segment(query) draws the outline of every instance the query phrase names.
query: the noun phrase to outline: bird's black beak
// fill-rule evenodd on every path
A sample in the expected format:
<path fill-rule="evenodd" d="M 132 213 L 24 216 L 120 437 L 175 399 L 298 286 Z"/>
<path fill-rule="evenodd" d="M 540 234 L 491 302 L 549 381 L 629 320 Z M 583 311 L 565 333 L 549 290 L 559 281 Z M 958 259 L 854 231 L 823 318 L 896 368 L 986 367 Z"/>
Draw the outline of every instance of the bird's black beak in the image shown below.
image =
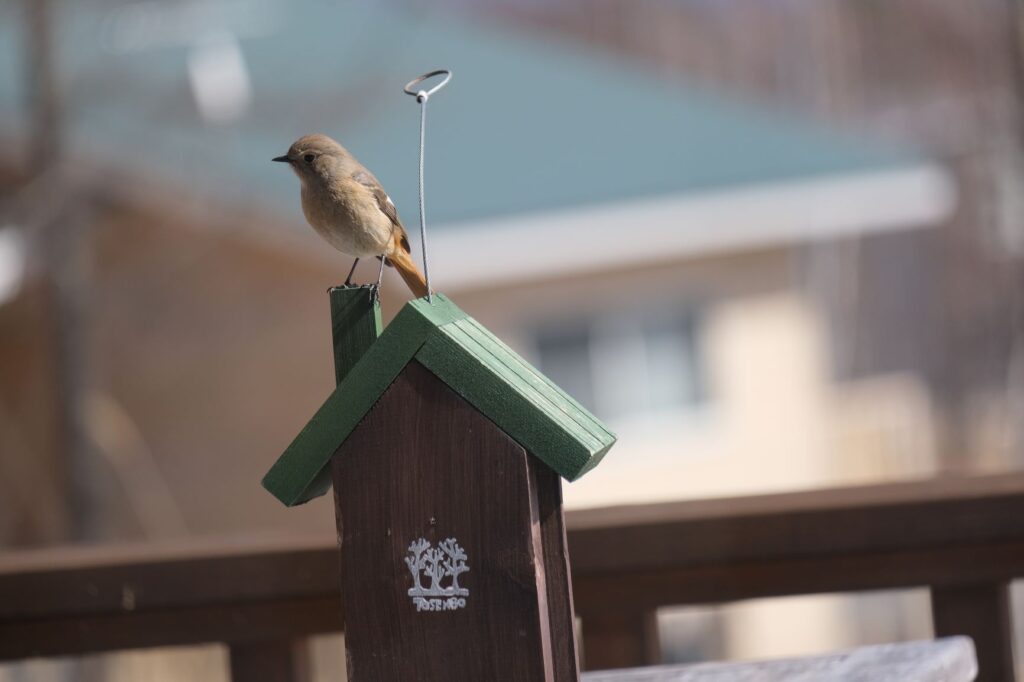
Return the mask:
<path fill-rule="evenodd" d="M 274 158 L 273 157 L 272 161 L 277 162 L 286 162 L 286 163 L 290 162 L 290 160 L 288 156 L 279 156 Z"/>

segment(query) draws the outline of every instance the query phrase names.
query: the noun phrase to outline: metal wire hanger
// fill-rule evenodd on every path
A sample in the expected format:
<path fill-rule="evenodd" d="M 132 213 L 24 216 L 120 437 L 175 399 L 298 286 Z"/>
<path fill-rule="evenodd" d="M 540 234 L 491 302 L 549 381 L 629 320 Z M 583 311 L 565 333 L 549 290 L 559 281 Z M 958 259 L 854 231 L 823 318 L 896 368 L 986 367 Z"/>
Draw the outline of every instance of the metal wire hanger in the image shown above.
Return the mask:
<path fill-rule="evenodd" d="M 431 95 L 437 92 L 449 82 L 452 76 L 451 70 L 446 69 L 438 69 L 417 77 L 404 86 L 403 91 L 407 94 L 414 97 L 421 107 L 420 126 L 419 172 L 419 200 L 420 230 L 424 276 L 426 282 L 428 302 L 432 302 L 432 289 L 430 283 L 426 229 L 424 182 L 425 134 L 427 103 Z M 445 76 L 441 81 L 428 90 L 414 88 L 429 79 L 441 75 Z"/>

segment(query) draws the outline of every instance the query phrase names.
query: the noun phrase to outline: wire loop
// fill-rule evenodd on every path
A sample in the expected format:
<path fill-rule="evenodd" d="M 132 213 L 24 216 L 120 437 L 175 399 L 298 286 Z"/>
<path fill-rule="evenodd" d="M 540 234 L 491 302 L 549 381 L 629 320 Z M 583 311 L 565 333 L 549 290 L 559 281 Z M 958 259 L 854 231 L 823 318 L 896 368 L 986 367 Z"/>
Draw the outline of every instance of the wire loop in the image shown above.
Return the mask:
<path fill-rule="evenodd" d="M 445 86 L 450 80 L 452 76 L 451 70 L 446 69 L 438 69 L 422 75 L 412 80 L 404 86 L 403 91 L 407 94 L 416 97 L 421 103 Z M 440 82 L 430 89 L 425 91 L 421 89 L 415 90 L 412 88 L 427 80 L 443 74 L 445 76 Z M 424 100 L 419 100 L 422 95 Z"/>

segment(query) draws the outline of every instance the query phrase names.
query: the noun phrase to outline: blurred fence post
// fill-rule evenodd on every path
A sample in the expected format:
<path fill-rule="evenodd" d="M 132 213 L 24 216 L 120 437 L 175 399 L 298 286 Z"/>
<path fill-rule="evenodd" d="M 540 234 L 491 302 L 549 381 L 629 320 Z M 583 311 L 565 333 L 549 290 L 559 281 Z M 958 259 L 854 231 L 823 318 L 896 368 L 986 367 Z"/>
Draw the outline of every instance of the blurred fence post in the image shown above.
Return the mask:
<path fill-rule="evenodd" d="M 642 611 L 610 611 L 591 614 L 581 613 L 582 637 L 583 669 L 588 671 L 621 668 L 639 667 L 660 663 L 660 648 L 656 608 Z"/>
<path fill-rule="evenodd" d="M 229 644 L 230 677 L 233 682 L 256 680 L 263 682 L 307 682 L 312 679 L 311 666 L 307 641 L 303 639 L 279 639 L 239 642 Z"/>
<path fill-rule="evenodd" d="M 1013 652 L 1013 635 L 1010 610 L 1009 585 L 1005 582 L 985 583 L 932 587 L 931 592 L 934 633 L 936 637 L 967 635 L 973 639 L 977 655 L 979 670 L 977 682 L 1012 682 L 1016 679 Z"/>

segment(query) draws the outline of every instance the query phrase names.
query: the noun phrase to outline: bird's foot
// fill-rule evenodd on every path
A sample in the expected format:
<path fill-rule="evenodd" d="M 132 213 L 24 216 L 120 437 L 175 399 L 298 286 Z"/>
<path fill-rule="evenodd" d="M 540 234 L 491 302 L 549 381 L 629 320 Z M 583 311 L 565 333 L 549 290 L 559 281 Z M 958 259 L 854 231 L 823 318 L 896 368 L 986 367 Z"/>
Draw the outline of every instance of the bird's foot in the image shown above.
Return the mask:
<path fill-rule="evenodd" d="M 370 289 L 371 302 L 380 303 L 380 297 L 381 285 L 374 283 L 364 284 L 345 283 L 328 287 L 327 294 L 337 290 Z"/>
<path fill-rule="evenodd" d="M 330 293 L 331 291 L 338 290 L 357 289 L 362 288 L 373 287 L 376 285 L 370 284 L 359 284 L 348 282 L 346 282 L 341 284 L 328 287 L 327 292 Z"/>

